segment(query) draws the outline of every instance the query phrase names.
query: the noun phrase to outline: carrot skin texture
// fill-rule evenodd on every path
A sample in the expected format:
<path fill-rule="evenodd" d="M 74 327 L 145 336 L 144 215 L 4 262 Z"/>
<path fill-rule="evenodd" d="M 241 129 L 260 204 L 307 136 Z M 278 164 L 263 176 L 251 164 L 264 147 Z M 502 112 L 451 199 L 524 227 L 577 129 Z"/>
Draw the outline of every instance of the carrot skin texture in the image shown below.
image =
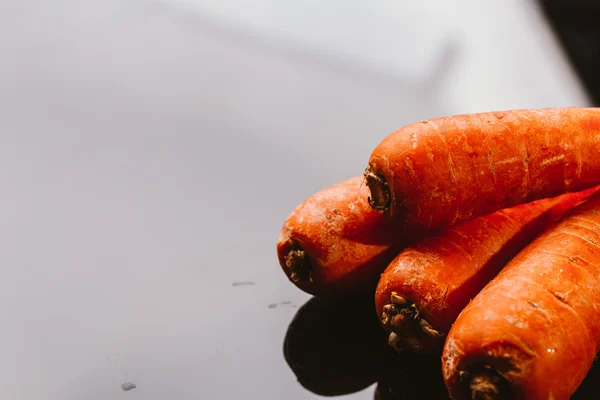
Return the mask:
<path fill-rule="evenodd" d="M 462 312 L 449 332 L 442 355 L 442 366 L 445 382 L 453 399 L 470 399 L 472 394 L 465 382 L 470 373 L 485 364 L 495 370 L 509 385 L 512 398 L 537 400 L 552 398 L 556 400 L 567 399 L 573 394 L 586 375 L 600 346 L 600 196 L 596 196 L 569 212 L 561 221 L 548 229 L 515 257 L 475 298 Z"/>
<path fill-rule="evenodd" d="M 294 246 L 300 246 L 308 258 L 310 265 L 310 279 L 296 280 L 295 285 L 307 293 L 323 297 L 355 294 L 374 289 L 380 274 L 395 255 L 404 247 L 409 240 L 399 227 L 391 223 L 367 203 L 368 189 L 364 184 L 363 177 L 354 177 L 322 190 L 309 197 L 295 208 L 283 224 L 277 244 L 278 259 L 283 270 L 289 278 L 292 271 L 286 265 L 286 257 Z"/>
<path fill-rule="evenodd" d="M 461 311 L 478 292 L 492 279 L 496 276 L 509 260 L 566 211 L 600 190 L 599 186 L 584 191 L 562 195 L 554 198 L 540 200 L 503 210 L 457 224 L 430 236 L 400 252 L 383 273 L 376 290 L 375 301 L 378 316 L 384 315 L 384 307 L 389 304 L 392 293 L 396 293 L 416 306 L 419 311 L 418 318 L 426 320 L 434 330 L 443 335 L 434 337 L 421 336 L 420 352 L 440 353 L 447 333 Z M 383 325 L 386 331 L 399 333 L 407 330 L 407 323 L 403 321 L 393 328 L 389 317 Z"/>
<path fill-rule="evenodd" d="M 578 191 L 600 184 L 600 108 L 572 108 L 563 108 L 493 112 L 443 117 L 408 125 L 389 135 L 375 148 L 370 157 L 368 170 L 383 177 L 391 194 L 391 202 L 383 213 L 405 225 L 436 229 L 452 225 L 456 222 L 543 198 L 554 197 L 567 192 Z M 371 190 L 371 196 L 378 195 Z"/>

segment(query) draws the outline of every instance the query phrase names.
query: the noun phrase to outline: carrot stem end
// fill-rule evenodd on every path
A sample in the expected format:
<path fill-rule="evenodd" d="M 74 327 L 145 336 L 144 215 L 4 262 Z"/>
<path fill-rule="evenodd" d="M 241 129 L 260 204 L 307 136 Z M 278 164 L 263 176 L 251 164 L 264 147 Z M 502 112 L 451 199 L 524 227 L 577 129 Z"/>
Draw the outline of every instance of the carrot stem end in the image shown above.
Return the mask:
<path fill-rule="evenodd" d="M 383 213 L 389 210 L 391 203 L 391 191 L 382 173 L 373 171 L 376 169 L 370 164 L 364 172 L 365 181 L 370 191 L 370 196 L 368 197 L 368 201 L 372 208 L 381 213 Z"/>
<path fill-rule="evenodd" d="M 288 253 L 285 257 L 285 265 L 289 271 L 289 279 L 294 283 L 305 281 L 312 282 L 311 269 L 311 263 L 309 257 L 299 244 L 292 244 Z"/>
<path fill-rule="evenodd" d="M 505 378 L 500 375 L 496 370 L 488 366 L 486 366 L 480 371 L 472 373 L 465 371 L 460 375 L 464 382 L 468 383 L 468 387 L 472 400 L 504 400 L 510 398 L 508 384 Z"/>
<path fill-rule="evenodd" d="M 389 343 L 395 350 L 399 351 L 404 348 L 408 348 L 418 352 L 422 350 L 423 346 L 422 342 L 425 337 L 435 338 L 443 336 L 428 323 L 422 316 L 418 307 L 412 302 L 399 295 L 393 291 L 390 297 L 390 303 L 385 305 L 381 317 L 381 323 L 389 328 L 391 332 L 389 339 Z"/>

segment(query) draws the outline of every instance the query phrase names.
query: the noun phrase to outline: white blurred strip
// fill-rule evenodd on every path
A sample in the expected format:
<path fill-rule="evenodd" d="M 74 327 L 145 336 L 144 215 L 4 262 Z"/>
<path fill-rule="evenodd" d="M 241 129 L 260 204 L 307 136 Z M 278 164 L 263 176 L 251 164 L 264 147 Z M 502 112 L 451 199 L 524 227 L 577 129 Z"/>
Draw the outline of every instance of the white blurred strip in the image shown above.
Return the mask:
<path fill-rule="evenodd" d="M 459 52 L 457 61 L 448 66 L 448 75 L 440 87 L 445 109 L 452 113 L 472 112 L 496 109 L 574 105 L 588 105 L 588 100 L 583 89 L 569 65 L 539 10 L 531 0 L 491 0 L 483 2 L 476 0 L 430 0 L 417 2 L 405 0 L 383 0 L 372 2 L 357 0 L 324 1 L 318 0 L 291 1 L 275 0 L 161 0 L 170 4 L 177 4 L 208 19 L 264 37 L 288 47 L 336 58 L 347 64 L 420 82 L 441 68 L 435 64 L 446 47 L 451 46 Z"/>

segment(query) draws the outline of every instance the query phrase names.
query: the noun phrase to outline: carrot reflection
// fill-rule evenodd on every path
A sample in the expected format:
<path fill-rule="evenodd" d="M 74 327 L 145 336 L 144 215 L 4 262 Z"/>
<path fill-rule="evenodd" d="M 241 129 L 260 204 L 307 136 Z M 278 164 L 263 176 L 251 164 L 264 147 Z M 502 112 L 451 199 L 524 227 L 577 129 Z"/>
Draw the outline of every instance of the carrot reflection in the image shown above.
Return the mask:
<path fill-rule="evenodd" d="M 284 355 L 288 364 L 297 377 L 300 384 L 308 390 L 318 395 L 327 396 L 341 396 L 361 391 L 376 383 L 374 400 L 445 400 L 450 399 L 442 378 L 440 356 L 420 354 L 407 352 L 398 354 L 387 345 L 387 337 L 380 325 L 370 296 L 343 300 L 335 302 L 326 302 L 315 297 L 311 299 L 300 308 L 288 328 L 284 342 Z M 572 398 L 574 400 L 596 399 L 600 393 L 600 367 L 597 362 L 589 372 L 587 377 Z"/>

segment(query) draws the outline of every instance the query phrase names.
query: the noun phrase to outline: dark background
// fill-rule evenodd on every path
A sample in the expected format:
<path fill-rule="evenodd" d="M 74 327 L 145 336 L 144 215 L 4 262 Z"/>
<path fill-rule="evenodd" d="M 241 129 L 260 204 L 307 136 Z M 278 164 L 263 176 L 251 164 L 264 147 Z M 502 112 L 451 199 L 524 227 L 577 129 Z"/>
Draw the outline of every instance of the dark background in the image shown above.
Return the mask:
<path fill-rule="evenodd" d="M 542 8 L 547 18 L 578 75 L 583 82 L 595 106 L 600 105 L 600 56 L 600 11 L 600 2 L 592 0 L 540 0 Z"/>

